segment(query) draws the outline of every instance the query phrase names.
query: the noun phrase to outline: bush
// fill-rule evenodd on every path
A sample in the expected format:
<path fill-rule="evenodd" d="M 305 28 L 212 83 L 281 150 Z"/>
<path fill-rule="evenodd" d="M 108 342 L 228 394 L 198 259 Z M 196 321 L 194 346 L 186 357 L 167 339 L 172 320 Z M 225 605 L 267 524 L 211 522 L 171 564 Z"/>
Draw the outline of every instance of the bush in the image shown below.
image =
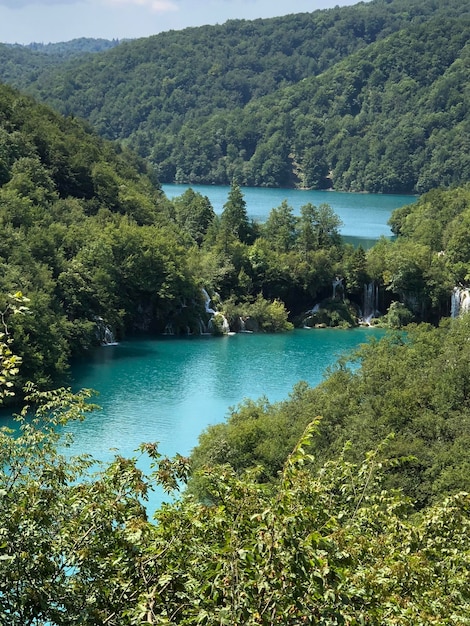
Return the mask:
<path fill-rule="evenodd" d="M 271 333 L 288 331 L 293 329 L 293 324 L 288 321 L 288 313 L 283 302 L 276 299 L 272 301 L 265 299 L 260 293 L 253 302 L 236 303 L 232 298 L 224 303 L 224 313 L 229 321 L 231 329 L 240 331 L 244 325 L 247 330 L 255 332 L 269 332 Z"/>
<path fill-rule="evenodd" d="M 387 325 L 391 328 L 398 329 L 411 323 L 413 319 L 413 315 L 411 311 L 403 304 L 399 302 L 392 302 L 385 317 L 385 321 Z"/>
<path fill-rule="evenodd" d="M 252 318 L 256 321 L 260 331 L 265 332 L 283 332 L 293 329 L 293 324 L 288 321 L 288 312 L 286 311 L 284 303 L 279 300 L 270 301 L 265 299 L 259 294 L 254 302 L 246 307 L 246 312 L 245 317 Z"/>

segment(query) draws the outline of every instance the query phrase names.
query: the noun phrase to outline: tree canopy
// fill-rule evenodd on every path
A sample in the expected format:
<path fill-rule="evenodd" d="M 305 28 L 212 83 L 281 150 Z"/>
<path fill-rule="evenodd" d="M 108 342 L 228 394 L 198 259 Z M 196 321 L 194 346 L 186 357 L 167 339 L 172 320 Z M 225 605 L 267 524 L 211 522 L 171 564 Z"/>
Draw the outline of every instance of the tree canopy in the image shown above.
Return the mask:
<path fill-rule="evenodd" d="M 71 57 L 59 55 L 59 50 L 30 50 L 0 45 L 0 79 L 27 90 L 64 114 L 84 117 L 107 139 L 119 139 L 152 162 L 162 182 L 230 184 L 234 178 L 241 185 L 322 188 L 377 192 L 425 192 L 437 186 L 464 183 L 469 177 L 467 68 L 469 16 L 466 0 L 442 2 L 431 0 L 375 0 L 366 3 L 263 20 L 230 20 L 226 24 L 173 31 L 134 41 L 125 41 L 109 50 Z M 79 41 L 70 43 L 70 51 L 79 49 Z"/>
<path fill-rule="evenodd" d="M 200 469 L 213 504 L 199 503 L 187 494 L 158 511 L 153 521 L 148 521 L 143 503 L 155 481 L 172 491 L 186 481 L 190 467 L 187 458 L 162 459 L 155 443 L 143 443 L 138 453 L 150 455 L 154 472 L 145 476 L 137 466 L 137 458 L 125 459 L 118 455 L 109 464 L 100 464 L 86 455 L 70 458 L 59 452 L 64 425 L 72 419 L 82 419 L 91 408 L 87 390 L 75 395 L 65 388 L 41 393 L 31 383 L 26 387 L 28 404 L 18 417 L 18 433 L 0 428 L 0 618 L 13 626 L 38 626 L 170 624 L 325 624 L 415 625 L 464 623 L 470 609 L 468 589 L 470 506 L 468 493 L 458 492 L 417 513 L 410 500 L 397 491 L 384 489 L 383 478 L 408 460 L 385 461 L 383 455 L 387 440 L 357 463 L 350 460 L 347 447 L 334 459 L 321 466 L 308 450 L 321 427 L 318 417 L 309 423 L 284 461 L 275 485 L 261 485 L 257 468 L 241 473 L 226 465 L 209 465 Z M 14 376 L 12 355 L 3 336 L 0 340 L 0 367 Z M 11 308 L 2 312 L 4 325 L 13 313 L 27 314 L 21 294 L 13 295 Z M 6 388 L 2 377 L 0 391 Z"/>

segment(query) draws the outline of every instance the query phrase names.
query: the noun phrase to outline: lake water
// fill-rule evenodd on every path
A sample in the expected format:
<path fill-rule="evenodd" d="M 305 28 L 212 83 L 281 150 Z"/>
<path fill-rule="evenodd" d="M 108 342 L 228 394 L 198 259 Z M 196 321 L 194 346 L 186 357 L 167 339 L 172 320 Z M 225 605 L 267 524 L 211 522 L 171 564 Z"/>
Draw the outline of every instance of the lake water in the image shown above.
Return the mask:
<path fill-rule="evenodd" d="M 300 207 L 308 203 L 318 206 L 323 203 L 329 204 L 342 221 L 341 233 L 349 242 L 360 243 L 367 248 L 376 240 L 382 236 L 391 237 L 392 233 L 387 223 L 393 210 L 400 207 L 415 202 L 417 197 L 410 195 L 357 194 L 344 192 L 270 188 L 259 188 L 243 187 L 242 191 L 250 219 L 263 223 L 267 218 L 271 209 L 280 206 L 283 200 L 287 200 L 295 215 L 300 215 Z M 170 199 L 183 194 L 190 187 L 196 192 L 208 197 L 216 213 L 220 215 L 227 200 L 230 186 L 190 185 L 167 184 L 162 186 L 163 191 Z"/>
<path fill-rule="evenodd" d="M 315 330 L 299 329 L 289 333 L 277 335 L 241 334 L 216 338 L 211 337 L 161 338 L 129 341 L 95 350 L 85 362 L 73 364 L 73 388 L 94 388 L 99 394 L 97 401 L 102 410 L 89 415 L 84 422 L 68 425 L 76 440 L 69 453 L 87 452 L 99 460 L 110 460 L 116 451 L 123 456 L 133 456 L 139 443 L 159 441 L 161 454 L 173 456 L 176 452 L 187 455 L 197 443 L 199 434 L 209 425 L 222 421 L 231 407 L 235 406 L 245 398 L 255 399 L 265 395 L 270 402 L 286 399 L 294 385 L 302 379 L 313 386 L 320 382 L 327 368 L 335 363 L 339 355 L 349 352 L 372 336 L 377 337 L 384 332 L 377 329 L 360 328 L 351 330 Z M 415 197 L 276 189 L 243 188 L 249 217 L 263 222 L 272 208 L 278 206 L 285 198 L 297 215 L 301 206 L 309 202 L 318 205 L 327 201 L 344 223 L 342 235 L 371 241 L 391 234 L 387 222 L 393 209 L 415 201 Z M 194 190 L 208 196 L 216 212 L 220 213 L 228 197 L 229 187 L 192 186 Z M 163 185 L 164 191 L 170 197 L 181 195 L 188 185 Z M 149 511 L 155 510 L 165 498 L 163 492 L 157 489 L 149 503 Z M 148 470 L 145 461 L 140 461 L 142 468 Z"/>
<path fill-rule="evenodd" d="M 264 396 L 272 402 L 287 398 L 294 385 L 302 379 L 312 385 L 320 383 L 327 368 L 335 363 L 339 355 L 349 352 L 372 337 L 380 336 L 384 331 L 371 328 L 358 328 L 351 330 L 325 329 L 317 330 L 299 329 L 289 333 L 274 335 L 250 334 L 246 333 L 220 337 L 158 338 L 125 342 L 95 350 L 90 359 L 73 367 L 74 388 L 94 388 L 100 393 L 96 401 L 103 409 L 87 416 L 84 422 L 70 424 L 67 430 L 73 433 L 75 442 L 71 449 L 72 453 L 86 452 L 101 460 L 111 459 L 115 449 L 125 456 L 133 456 L 139 443 L 159 441 L 159 450 L 166 455 L 189 454 L 203 429 L 224 419 L 231 407 L 235 406 L 244 398 L 256 399 Z M 165 496 L 159 489 L 153 494 L 149 506 L 150 511 L 158 508 Z M 149 469 L 144 459 L 140 467 Z"/>

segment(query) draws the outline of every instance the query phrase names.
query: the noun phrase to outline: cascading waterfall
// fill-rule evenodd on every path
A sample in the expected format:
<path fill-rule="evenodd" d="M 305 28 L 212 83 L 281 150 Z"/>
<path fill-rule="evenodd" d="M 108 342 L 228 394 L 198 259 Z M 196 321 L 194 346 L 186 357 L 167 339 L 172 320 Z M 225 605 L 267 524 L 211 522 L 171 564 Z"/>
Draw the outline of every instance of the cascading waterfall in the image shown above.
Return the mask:
<path fill-rule="evenodd" d="M 225 334 L 230 334 L 230 326 L 225 316 L 221 312 L 216 312 L 211 318 L 208 323 L 208 329 L 211 333 L 220 334 L 220 333 Z"/>
<path fill-rule="evenodd" d="M 242 333 L 249 333 L 249 334 L 253 333 L 253 330 L 247 329 L 246 323 L 246 319 L 249 319 L 240 316 L 239 319 L 239 324 L 240 328 L 239 332 Z"/>
<path fill-rule="evenodd" d="M 96 323 L 96 336 L 101 345 L 104 346 L 117 345 L 114 335 L 112 331 L 106 323 L 103 318 L 97 317 L 93 319 Z"/>
<path fill-rule="evenodd" d="M 205 323 L 200 317 L 198 321 L 199 323 L 199 334 L 202 335 L 209 335 L 210 333 L 208 331 L 207 325 Z"/>
<path fill-rule="evenodd" d="M 343 279 L 338 277 L 336 277 L 332 282 L 333 293 L 332 294 L 332 298 L 335 299 L 336 295 L 336 291 L 338 287 L 342 287 Z"/>
<path fill-rule="evenodd" d="M 202 288 L 202 292 L 204 297 L 205 307 L 205 311 L 213 315 L 217 312 L 212 308 L 210 307 L 211 299 L 207 292 L 204 288 Z"/>
<path fill-rule="evenodd" d="M 204 297 L 205 311 L 212 316 L 209 321 L 207 325 L 207 330 L 211 333 L 217 332 L 220 327 L 222 334 L 230 334 L 230 326 L 227 319 L 222 313 L 215 310 L 210 306 L 211 302 L 211 298 L 207 292 L 203 287 L 202 292 Z"/>
<path fill-rule="evenodd" d="M 312 307 L 312 309 L 306 311 L 304 314 L 302 322 L 302 327 L 305 328 L 311 328 L 311 327 L 308 323 L 308 322 L 312 315 L 320 311 L 320 305 L 321 304 L 317 303 Z"/>
<path fill-rule="evenodd" d="M 470 288 L 458 287 L 454 287 L 453 291 L 451 295 L 451 317 L 456 318 L 465 313 L 470 312 Z"/>
<path fill-rule="evenodd" d="M 111 345 L 116 344 L 116 343 L 113 332 L 111 330 L 108 326 L 106 326 L 105 331 L 104 341 L 104 345 Z"/>
<path fill-rule="evenodd" d="M 222 329 L 224 334 L 226 334 L 230 333 L 230 326 L 227 319 L 226 318 L 223 314 L 219 314 L 222 315 Z"/>
<path fill-rule="evenodd" d="M 377 315 L 378 309 L 378 297 L 379 293 L 378 286 L 373 282 L 364 285 L 363 317 L 363 322 L 370 323 L 371 319 Z"/>
<path fill-rule="evenodd" d="M 173 326 L 171 322 L 168 322 L 165 327 L 164 332 L 163 334 L 166 335 L 172 336 L 174 335 L 174 331 Z"/>

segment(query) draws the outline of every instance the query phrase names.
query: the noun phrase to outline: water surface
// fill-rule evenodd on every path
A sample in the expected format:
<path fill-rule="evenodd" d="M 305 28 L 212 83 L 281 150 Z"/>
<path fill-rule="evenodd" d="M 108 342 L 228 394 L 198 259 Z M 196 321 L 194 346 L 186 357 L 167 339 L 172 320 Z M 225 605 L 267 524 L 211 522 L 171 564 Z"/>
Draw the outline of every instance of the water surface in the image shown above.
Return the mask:
<path fill-rule="evenodd" d="M 248 214 L 250 218 L 263 223 L 267 218 L 271 209 L 280 206 L 283 200 L 287 200 L 295 215 L 300 215 L 300 207 L 310 202 L 317 206 L 323 203 L 329 204 L 342 221 L 341 235 L 360 243 L 364 240 L 376 240 L 382 236 L 391 237 L 392 233 L 387 223 L 393 210 L 416 201 L 417 196 L 392 194 L 366 194 L 330 191 L 301 190 L 295 189 L 242 187 L 242 191 L 246 204 Z M 181 195 L 190 187 L 195 191 L 208 197 L 216 213 L 220 214 L 227 199 L 231 187 L 227 186 L 166 184 L 161 186 L 166 195 L 171 198 Z"/>
<path fill-rule="evenodd" d="M 380 336 L 384 332 L 378 329 L 358 328 L 353 330 L 324 329 L 318 330 L 298 329 L 289 333 L 272 335 L 247 334 L 219 337 L 162 338 L 130 341 L 97 349 L 88 361 L 74 366 L 74 386 L 92 388 L 100 392 L 97 401 L 102 409 L 87 416 L 85 422 L 69 424 L 68 430 L 74 434 L 72 453 L 86 452 L 101 460 L 110 460 L 116 450 L 123 456 L 132 456 L 140 443 L 158 441 L 160 450 L 164 455 L 188 454 L 197 443 L 199 434 L 209 425 L 222 421 L 231 409 L 245 398 L 256 399 L 264 395 L 271 402 L 286 399 L 294 386 L 301 379 L 314 386 L 320 382 L 327 368 L 335 363 L 339 355 L 352 350 L 370 338 Z M 159 491 L 153 495 L 149 508 L 153 510 L 161 504 L 164 494 Z"/>

